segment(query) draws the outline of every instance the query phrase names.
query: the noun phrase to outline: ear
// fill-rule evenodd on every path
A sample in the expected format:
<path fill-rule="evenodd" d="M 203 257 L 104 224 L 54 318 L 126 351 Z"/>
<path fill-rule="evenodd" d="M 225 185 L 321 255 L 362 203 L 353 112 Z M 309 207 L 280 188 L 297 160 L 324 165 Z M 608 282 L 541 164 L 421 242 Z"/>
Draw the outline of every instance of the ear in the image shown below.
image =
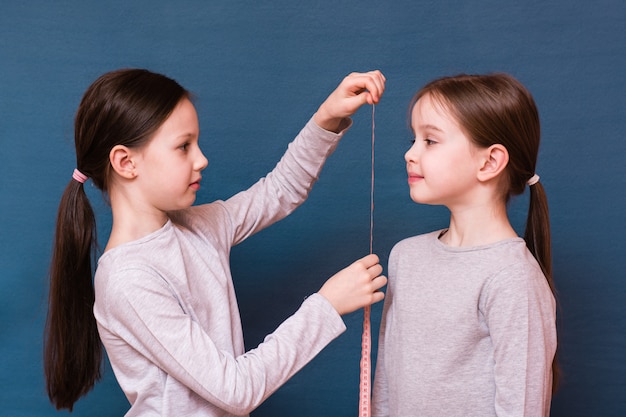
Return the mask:
<path fill-rule="evenodd" d="M 488 181 L 499 176 L 504 170 L 508 164 L 509 158 L 508 150 L 502 144 L 494 144 L 488 148 L 484 149 L 478 174 L 479 181 Z"/>
<path fill-rule="evenodd" d="M 136 176 L 135 165 L 133 159 L 133 154 L 131 150 L 127 147 L 122 145 L 117 145 L 112 148 L 109 156 L 110 162 L 113 169 L 116 173 L 122 177 L 127 179 L 131 179 Z"/>

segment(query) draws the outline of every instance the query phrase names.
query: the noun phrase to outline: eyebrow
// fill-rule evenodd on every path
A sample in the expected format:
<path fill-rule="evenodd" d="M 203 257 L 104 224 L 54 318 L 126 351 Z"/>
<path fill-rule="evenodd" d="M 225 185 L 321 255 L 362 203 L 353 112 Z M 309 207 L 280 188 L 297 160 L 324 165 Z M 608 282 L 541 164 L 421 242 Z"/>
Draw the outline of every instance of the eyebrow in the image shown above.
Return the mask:
<path fill-rule="evenodd" d="M 419 125 L 418 128 L 420 130 L 432 130 L 437 131 L 443 133 L 443 130 L 440 128 L 434 125 L 428 124 L 424 125 Z"/>
<path fill-rule="evenodd" d="M 200 136 L 194 133 L 185 133 L 178 136 L 177 135 L 177 139 L 193 139 Z"/>

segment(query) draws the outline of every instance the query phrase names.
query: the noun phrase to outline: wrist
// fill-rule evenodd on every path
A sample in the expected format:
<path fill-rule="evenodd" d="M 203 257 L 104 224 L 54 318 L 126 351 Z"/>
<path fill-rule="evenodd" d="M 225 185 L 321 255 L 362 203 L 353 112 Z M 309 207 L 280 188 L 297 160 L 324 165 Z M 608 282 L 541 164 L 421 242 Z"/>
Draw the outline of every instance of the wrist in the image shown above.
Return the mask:
<path fill-rule="evenodd" d="M 322 105 L 314 115 L 313 118 L 316 124 L 323 129 L 336 133 L 340 132 L 350 125 L 349 118 L 335 117 L 328 114 L 325 109 Z"/>

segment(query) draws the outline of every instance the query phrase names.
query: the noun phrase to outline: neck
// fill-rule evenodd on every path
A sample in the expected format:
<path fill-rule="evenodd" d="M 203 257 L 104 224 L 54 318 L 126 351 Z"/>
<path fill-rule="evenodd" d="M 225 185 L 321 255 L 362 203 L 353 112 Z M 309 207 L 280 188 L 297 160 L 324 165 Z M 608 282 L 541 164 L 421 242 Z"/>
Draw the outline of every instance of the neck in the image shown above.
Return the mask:
<path fill-rule="evenodd" d="M 142 208 L 134 203 L 134 199 L 130 198 L 122 193 L 116 192 L 109 194 L 111 205 L 113 219 L 111 233 L 106 247 L 105 252 L 117 246 L 140 239 L 156 231 L 164 226 L 168 219 L 167 213 L 158 210 Z"/>
<path fill-rule="evenodd" d="M 497 242 L 506 239 L 517 237 L 517 235 L 510 223 L 506 211 L 506 205 L 503 203 L 495 204 L 482 204 L 469 207 L 455 208 L 450 208 L 451 212 L 450 225 L 448 231 L 440 238 L 442 242 L 450 246 L 479 246 Z"/>

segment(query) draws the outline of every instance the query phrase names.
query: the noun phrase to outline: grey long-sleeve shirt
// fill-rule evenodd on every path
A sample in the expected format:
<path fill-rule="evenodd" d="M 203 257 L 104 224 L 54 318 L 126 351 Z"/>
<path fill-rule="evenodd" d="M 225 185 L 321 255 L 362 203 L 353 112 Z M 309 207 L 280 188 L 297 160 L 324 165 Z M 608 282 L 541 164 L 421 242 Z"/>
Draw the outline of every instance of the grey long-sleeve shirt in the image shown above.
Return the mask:
<path fill-rule="evenodd" d="M 345 330 L 343 320 L 323 296 L 315 294 L 307 298 L 298 311 L 284 322 L 255 349 L 245 352 L 240 318 L 229 265 L 230 248 L 258 231 L 286 216 L 305 200 L 326 159 L 334 150 L 341 136 L 321 129 L 311 120 L 298 135 L 274 170 L 250 188 L 227 200 L 192 207 L 172 214 L 163 228 L 137 241 L 125 244 L 106 252 L 99 260 L 95 281 L 96 300 L 94 310 L 100 335 L 118 381 L 132 406 L 126 416 L 223 416 L 246 415 L 297 372 L 331 341 Z"/>
<path fill-rule="evenodd" d="M 516 238 L 478 247 L 450 247 L 438 241 L 438 231 L 402 240 L 392 250 L 389 260 L 389 278 L 381 326 L 373 395 L 373 417 L 391 416 L 400 417 L 545 416 L 549 415 L 552 379 L 551 366 L 556 348 L 555 301 L 541 269 L 521 238 Z"/>

